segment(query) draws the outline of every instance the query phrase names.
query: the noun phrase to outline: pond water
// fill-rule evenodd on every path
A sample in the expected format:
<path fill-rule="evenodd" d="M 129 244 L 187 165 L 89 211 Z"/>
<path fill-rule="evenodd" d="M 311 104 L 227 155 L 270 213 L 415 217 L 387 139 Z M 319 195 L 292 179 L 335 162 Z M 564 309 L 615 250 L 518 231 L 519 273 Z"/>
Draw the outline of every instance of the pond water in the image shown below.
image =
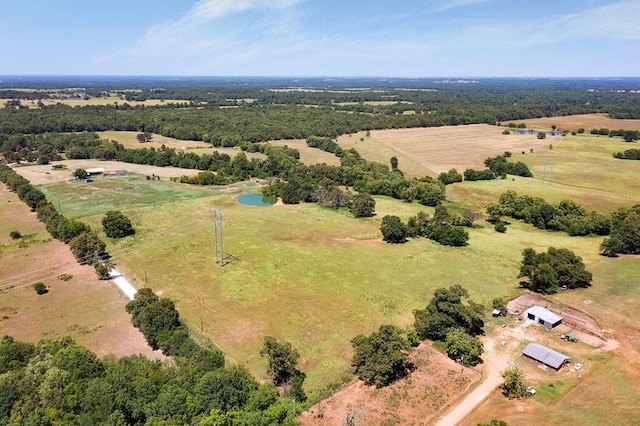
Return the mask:
<path fill-rule="evenodd" d="M 516 135 L 527 135 L 531 134 L 532 135 L 536 135 L 540 132 L 537 131 L 523 130 L 515 130 Z M 555 131 L 557 132 L 545 132 L 546 136 L 551 137 L 558 137 L 563 135 L 561 134 L 563 133 Z"/>
<path fill-rule="evenodd" d="M 240 204 L 255 206 L 264 207 L 269 207 L 276 203 L 277 199 L 273 197 L 264 196 L 260 194 L 249 194 L 238 197 L 237 200 Z"/>

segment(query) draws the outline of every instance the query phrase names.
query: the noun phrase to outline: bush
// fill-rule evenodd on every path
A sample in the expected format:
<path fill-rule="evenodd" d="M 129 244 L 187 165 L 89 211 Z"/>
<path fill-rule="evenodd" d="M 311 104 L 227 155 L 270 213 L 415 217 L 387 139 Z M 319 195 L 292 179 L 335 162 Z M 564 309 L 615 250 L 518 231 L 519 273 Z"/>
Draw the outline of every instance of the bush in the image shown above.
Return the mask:
<path fill-rule="evenodd" d="M 111 238 L 122 238 L 134 234 L 135 232 L 130 220 L 119 211 L 113 211 L 113 210 L 106 213 L 102 220 L 102 224 L 106 235 Z"/>
<path fill-rule="evenodd" d="M 45 284 L 41 282 L 40 282 L 33 284 L 33 287 L 35 291 L 38 295 L 46 294 L 48 291 L 48 290 Z"/>
<path fill-rule="evenodd" d="M 504 222 L 500 221 L 496 223 L 494 227 L 494 230 L 501 233 L 505 233 L 507 229 L 507 228 Z"/>
<path fill-rule="evenodd" d="M 16 230 L 12 231 L 11 230 L 10 234 L 9 234 L 12 239 L 20 239 L 22 236 L 20 232 Z"/>

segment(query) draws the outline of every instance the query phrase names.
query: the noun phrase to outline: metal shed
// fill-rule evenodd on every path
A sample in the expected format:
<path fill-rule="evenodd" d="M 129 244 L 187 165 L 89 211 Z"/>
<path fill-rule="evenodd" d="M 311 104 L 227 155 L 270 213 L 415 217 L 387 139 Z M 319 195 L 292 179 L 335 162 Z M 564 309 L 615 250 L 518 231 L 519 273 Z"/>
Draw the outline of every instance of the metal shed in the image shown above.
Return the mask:
<path fill-rule="evenodd" d="M 524 311 L 524 318 L 536 321 L 538 323 L 543 325 L 547 328 L 550 329 L 560 324 L 562 320 L 562 317 L 540 306 L 533 306 Z"/>
<path fill-rule="evenodd" d="M 561 353 L 536 343 L 529 343 L 523 351 L 523 355 L 548 366 L 556 370 L 558 370 L 566 363 L 570 361 L 571 358 Z"/>

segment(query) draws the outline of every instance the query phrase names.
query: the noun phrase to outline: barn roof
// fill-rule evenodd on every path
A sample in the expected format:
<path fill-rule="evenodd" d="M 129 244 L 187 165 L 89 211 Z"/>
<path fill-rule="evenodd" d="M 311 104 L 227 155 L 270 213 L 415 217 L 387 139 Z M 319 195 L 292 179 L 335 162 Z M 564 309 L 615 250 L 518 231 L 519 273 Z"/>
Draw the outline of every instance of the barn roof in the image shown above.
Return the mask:
<path fill-rule="evenodd" d="M 559 369 L 564 363 L 569 361 L 571 358 L 561 353 L 536 343 L 529 343 L 523 351 L 523 354 L 555 369 Z"/>
<path fill-rule="evenodd" d="M 552 324 L 556 324 L 562 320 L 562 317 L 540 306 L 533 306 L 525 311 L 525 314 L 530 313 L 534 315 L 539 318 L 543 319 L 544 321 Z"/>

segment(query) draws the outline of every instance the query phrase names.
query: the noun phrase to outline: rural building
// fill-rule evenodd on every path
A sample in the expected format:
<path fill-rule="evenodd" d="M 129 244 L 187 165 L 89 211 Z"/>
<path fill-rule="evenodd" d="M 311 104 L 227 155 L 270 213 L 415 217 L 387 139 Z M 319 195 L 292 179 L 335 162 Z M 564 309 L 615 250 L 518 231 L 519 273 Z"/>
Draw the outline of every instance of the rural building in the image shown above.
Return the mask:
<path fill-rule="evenodd" d="M 524 311 L 524 318 L 532 320 L 538 323 L 543 325 L 547 328 L 550 329 L 560 324 L 562 320 L 562 317 L 540 306 L 533 306 Z"/>
<path fill-rule="evenodd" d="M 535 343 L 529 343 L 522 353 L 527 357 L 546 365 L 558 371 L 564 364 L 569 362 L 570 358 L 568 356 L 539 344 Z"/>
<path fill-rule="evenodd" d="M 87 174 L 92 175 L 102 174 L 106 171 L 105 170 L 104 168 L 88 168 L 84 170 L 86 170 Z"/>

